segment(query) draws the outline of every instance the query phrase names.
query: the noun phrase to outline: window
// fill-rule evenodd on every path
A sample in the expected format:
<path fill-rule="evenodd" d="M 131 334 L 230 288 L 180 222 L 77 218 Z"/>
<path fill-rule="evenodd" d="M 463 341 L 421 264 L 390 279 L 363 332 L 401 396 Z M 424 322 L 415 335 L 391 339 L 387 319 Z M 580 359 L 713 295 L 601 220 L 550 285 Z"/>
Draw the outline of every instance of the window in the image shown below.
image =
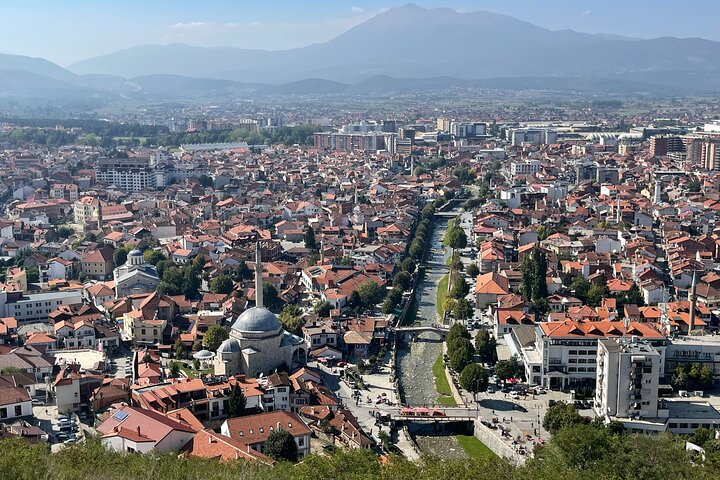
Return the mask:
<path fill-rule="evenodd" d="M 676 428 L 677 428 L 677 423 L 669 423 L 669 428 L 673 429 Z"/>
<path fill-rule="evenodd" d="M 20 405 L 16 405 L 14 408 L 15 412 L 15 416 L 22 416 L 22 406 Z"/>
<path fill-rule="evenodd" d="M 569 350 L 569 352 L 567 352 L 571 355 L 577 355 L 578 353 L 578 351 L 576 350 Z"/>
<path fill-rule="evenodd" d="M 0 407 L 0 418 L 7 418 L 8 414 L 7 412 L 7 408 L 6 407 L 2 407 L 1 409 Z"/>
<path fill-rule="evenodd" d="M 304 438 L 305 437 L 300 437 L 298 440 L 298 446 L 303 447 L 305 443 Z"/>

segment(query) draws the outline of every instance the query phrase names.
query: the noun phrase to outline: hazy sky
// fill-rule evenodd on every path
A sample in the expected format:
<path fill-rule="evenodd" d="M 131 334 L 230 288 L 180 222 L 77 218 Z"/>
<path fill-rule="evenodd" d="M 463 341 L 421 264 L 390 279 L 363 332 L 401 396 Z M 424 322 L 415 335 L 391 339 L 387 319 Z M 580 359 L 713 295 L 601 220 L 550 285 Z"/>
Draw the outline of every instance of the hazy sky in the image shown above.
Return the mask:
<path fill-rule="evenodd" d="M 43 57 L 65 66 L 82 59 L 137 45 L 181 42 L 201 46 L 228 45 L 247 48 L 284 49 L 325 41 L 381 11 L 408 2 L 388 0 L 64 0 L 0 0 L 0 52 Z M 511 15 L 549 29 L 569 29 L 591 33 L 601 32 L 648 38 L 669 35 L 683 37 L 699 37 L 720 41 L 720 31 L 715 20 L 720 19 L 720 1 L 714 0 L 493 0 L 415 0 L 416 4 L 426 7 L 448 7 L 461 11 L 487 10 Z"/>

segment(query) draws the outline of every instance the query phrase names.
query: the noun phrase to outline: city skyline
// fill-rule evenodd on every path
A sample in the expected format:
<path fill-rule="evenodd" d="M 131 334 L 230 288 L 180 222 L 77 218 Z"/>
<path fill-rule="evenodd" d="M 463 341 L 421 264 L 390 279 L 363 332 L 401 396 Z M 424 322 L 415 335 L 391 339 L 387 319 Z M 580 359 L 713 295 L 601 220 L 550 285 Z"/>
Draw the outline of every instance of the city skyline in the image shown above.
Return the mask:
<path fill-rule="evenodd" d="M 125 1 L 120 9 L 117 5 L 99 5 L 85 0 L 73 3 L 73 7 L 43 0 L 30 4 L 14 0 L 3 3 L 6 26 L 0 34 L 3 53 L 41 57 L 65 66 L 84 59 L 139 45 L 181 43 L 198 46 L 229 46 L 241 48 L 275 50 L 294 48 L 327 41 L 383 11 L 407 3 L 378 0 L 360 1 L 317 1 L 309 5 L 286 1 L 274 2 L 272 7 L 260 4 L 243 5 L 241 9 L 228 0 L 217 0 L 203 5 L 165 1 L 140 2 L 136 0 Z M 673 5 L 668 1 L 627 3 L 614 0 L 604 3 L 601 8 L 595 1 L 554 0 L 551 10 L 546 3 L 524 0 L 509 3 L 496 0 L 458 1 L 418 0 L 412 3 L 424 8 L 446 7 L 460 12 L 487 11 L 508 15 L 553 30 L 572 30 L 593 34 L 600 33 L 641 38 L 653 38 L 663 36 L 698 37 L 720 42 L 720 34 L 700 18 L 720 15 L 720 4 L 707 0 L 694 0 L 685 9 L 665 8 Z"/>

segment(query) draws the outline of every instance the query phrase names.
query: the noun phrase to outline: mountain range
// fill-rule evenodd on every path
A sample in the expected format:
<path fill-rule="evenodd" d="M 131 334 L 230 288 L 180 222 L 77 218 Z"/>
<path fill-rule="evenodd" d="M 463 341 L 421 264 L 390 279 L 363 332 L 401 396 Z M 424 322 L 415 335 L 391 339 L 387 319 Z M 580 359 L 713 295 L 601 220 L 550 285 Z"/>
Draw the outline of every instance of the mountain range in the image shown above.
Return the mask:
<path fill-rule="evenodd" d="M 701 39 L 665 37 L 647 40 L 599 34 L 593 35 L 568 30 L 552 31 L 509 16 L 488 12 L 460 13 L 447 8 L 427 9 L 409 4 L 379 14 L 327 42 L 294 49 L 272 51 L 222 47 L 209 48 L 180 44 L 139 46 L 84 60 L 64 68 L 44 59 L 0 54 L 0 96 L 18 96 L 89 95 L 99 98 L 177 98 L 261 95 L 386 92 L 456 88 L 565 89 L 620 93 L 683 94 L 720 92 L 720 43 Z"/>

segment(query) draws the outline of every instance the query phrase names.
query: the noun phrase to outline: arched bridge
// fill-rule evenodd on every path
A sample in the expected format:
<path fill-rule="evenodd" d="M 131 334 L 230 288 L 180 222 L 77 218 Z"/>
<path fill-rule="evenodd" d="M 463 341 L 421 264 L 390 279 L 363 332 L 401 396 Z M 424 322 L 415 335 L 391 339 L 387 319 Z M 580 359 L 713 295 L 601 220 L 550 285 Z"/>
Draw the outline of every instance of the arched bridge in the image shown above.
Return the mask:
<path fill-rule="evenodd" d="M 434 268 L 438 269 L 449 270 L 449 266 L 445 264 L 438 262 L 425 262 L 420 265 L 420 268 Z"/>

